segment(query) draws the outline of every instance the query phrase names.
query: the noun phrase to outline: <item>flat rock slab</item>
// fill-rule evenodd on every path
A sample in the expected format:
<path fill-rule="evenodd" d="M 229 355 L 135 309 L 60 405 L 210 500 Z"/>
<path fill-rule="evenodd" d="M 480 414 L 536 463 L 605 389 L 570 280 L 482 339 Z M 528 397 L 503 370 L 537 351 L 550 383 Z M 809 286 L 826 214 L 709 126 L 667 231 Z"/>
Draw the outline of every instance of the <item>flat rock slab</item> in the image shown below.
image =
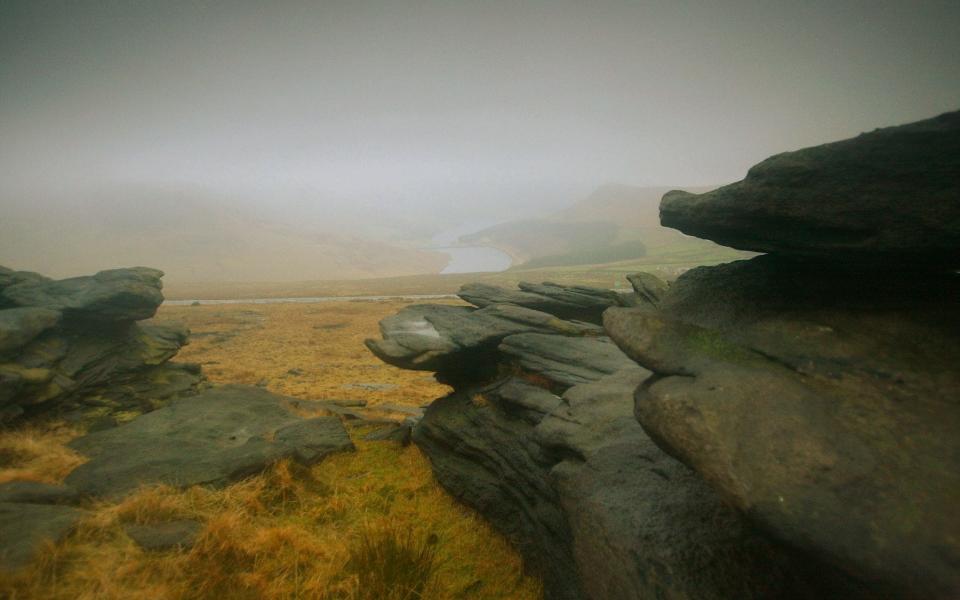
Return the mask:
<path fill-rule="evenodd" d="M 62 504 L 74 502 L 80 498 L 77 490 L 63 485 L 29 481 L 13 481 L 0 485 L 0 503 Z"/>
<path fill-rule="evenodd" d="M 195 520 L 186 519 L 152 524 L 130 524 L 124 527 L 124 532 L 144 550 L 153 551 L 163 551 L 178 548 L 186 549 L 191 547 L 202 528 L 202 524 Z"/>
<path fill-rule="evenodd" d="M 334 452 L 353 449 L 353 444 L 339 419 L 333 416 L 304 419 L 292 413 L 288 408 L 294 400 L 251 386 L 228 385 L 209 389 L 195 396 L 175 400 L 166 407 L 144 415 L 124 425 L 78 438 L 69 445 L 91 460 L 68 475 L 65 482 L 85 494 L 99 496 L 117 496 L 130 491 L 143 484 L 162 483 L 183 487 L 197 484 L 222 485 L 243 476 L 255 473 L 280 458 L 291 457 L 304 464 L 311 464 Z"/>
<path fill-rule="evenodd" d="M 350 383 L 340 386 L 345 389 L 359 389 L 369 391 L 386 391 L 394 389 L 398 387 L 396 384 L 382 383 Z"/>
<path fill-rule="evenodd" d="M 0 503 L 0 569 L 13 571 L 26 567 L 46 542 L 58 542 L 74 528 L 78 521 L 86 515 L 86 511 L 72 507 L 42 504 L 10 503 Z"/>

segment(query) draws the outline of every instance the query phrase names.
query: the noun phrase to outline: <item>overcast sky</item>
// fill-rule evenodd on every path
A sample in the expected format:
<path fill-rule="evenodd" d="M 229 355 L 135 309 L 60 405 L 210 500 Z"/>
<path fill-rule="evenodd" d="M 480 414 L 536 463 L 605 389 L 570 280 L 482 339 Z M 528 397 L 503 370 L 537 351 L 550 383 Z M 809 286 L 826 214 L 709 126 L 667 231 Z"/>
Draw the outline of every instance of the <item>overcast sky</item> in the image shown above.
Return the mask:
<path fill-rule="evenodd" d="M 361 2 L 181 2 L 0 0 L 0 179 L 22 199 L 32 190 L 70 190 L 99 184 L 184 184 L 269 199 L 288 193 L 392 198 L 425 190 L 477 186 L 595 186 L 607 182 L 660 185 L 721 183 L 741 178 L 748 167 L 773 153 L 846 137 L 868 129 L 924 118 L 960 107 L 960 1 L 806 0 L 614 2 L 467 2 Z"/>

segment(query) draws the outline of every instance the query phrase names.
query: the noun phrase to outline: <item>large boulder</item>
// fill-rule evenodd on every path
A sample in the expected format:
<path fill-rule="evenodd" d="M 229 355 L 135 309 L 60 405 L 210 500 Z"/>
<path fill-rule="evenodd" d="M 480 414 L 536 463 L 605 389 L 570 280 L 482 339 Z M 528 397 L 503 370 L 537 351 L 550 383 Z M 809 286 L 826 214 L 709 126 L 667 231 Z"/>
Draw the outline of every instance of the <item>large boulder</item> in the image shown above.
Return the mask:
<path fill-rule="evenodd" d="M 658 375 L 637 389 L 635 411 L 640 424 L 663 448 L 698 472 L 731 503 L 769 533 L 811 556 L 821 557 L 873 586 L 875 593 L 904 597 L 949 598 L 960 596 L 960 522 L 955 517 L 960 495 L 960 323 L 960 282 L 955 274 L 933 275 L 848 272 L 771 255 L 692 271 L 680 277 L 657 308 L 614 309 L 605 313 L 606 330 L 629 356 Z"/>
<path fill-rule="evenodd" d="M 86 329 L 57 328 L 42 334 L 21 349 L 15 357 L 0 364 L 0 409 L 18 410 L 17 414 L 26 410 L 53 405 L 66 409 L 72 404 L 82 404 L 104 395 L 117 397 L 122 392 L 139 390 L 140 394 L 131 394 L 126 405 L 137 405 L 137 397 L 152 397 L 153 383 L 174 383 L 186 391 L 198 384 L 201 377 L 199 371 L 167 366 L 167 362 L 187 341 L 189 331 L 178 323 L 129 323 Z M 162 371 L 171 375 L 168 379 L 155 376 Z M 157 397 L 169 396 L 157 387 Z"/>
<path fill-rule="evenodd" d="M 744 180 L 701 195 L 677 191 L 666 193 L 661 204 L 661 223 L 680 231 L 740 249 L 836 261 L 875 265 L 887 268 L 895 264 L 924 269 L 936 267 L 960 267 L 960 112 L 954 112 L 902 126 L 879 129 L 850 139 L 772 156 L 751 168 Z"/>
<path fill-rule="evenodd" d="M 0 294 L 7 303 L 23 307 L 41 307 L 63 312 L 67 318 L 102 321 L 130 321 L 146 319 L 152 317 L 163 300 L 161 278 L 164 272 L 144 267 L 135 267 L 101 271 L 94 275 L 58 280 L 31 278 L 3 287 Z"/>
<path fill-rule="evenodd" d="M 542 577 L 547 600 L 658 598 L 685 599 L 862 597 L 857 584 L 815 558 L 800 556 L 762 534 L 692 470 L 660 449 L 634 418 L 633 391 L 652 375 L 638 366 L 594 326 L 518 306 L 517 292 L 485 290 L 484 308 L 418 305 L 382 322 L 384 341 L 367 343 L 383 360 L 408 368 L 438 370 L 438 378 L 452 382 L 455 392 L 430 404 L 411 435 L 430 460 L 439 483 L 457 498 L 473 507 L 517 545 L 529 567 Z M 662 299 L 665 284 L 638 276 L 636 302 L 652 310 Z"/>
<path fill-rule="evenodd" d="M 34 273 L 0 269 L 0 421 L 12 420 L 30 412 L 52 408 L 67 412 L 86 404 L 120 410 L 150 410 L 163 400 L 178 394 L 192 392 L 202 379 L 199 369 L 167 363 L 187 341 L 190 332 L 180 323 L 135 322 L 153 315 L 162 301 L 160 271 L 139 267 L 102 271 L 93 276 L 54 281 Z"/>
<path fill-rule="evenodd" d="M 695 473 L 657 448 L 633 417 L 633 390 L 651 374 L 636 366 L 569 389 L 562 397 L 513 377 L 481 388 L 463 390 L 433 403 L 414 431 L 414 440 L 429 458 L 439 482 L 457 498 L 475 508 L 518 545 L 529 566 L 543 577 L 546 599 L 670 598 L 684 599 L 773 598 L 818 598 L 840 593 L 849 598 L 859 597 L 856 587 L 828 568 L 797 560 L 791 554 L 759 534 Z"/>
<path fill-rule="evenodd" d="M 72 441 L 70 446 L 91 459 L 67 475 L 66 483 L 83 494 L 116 497 L 144 484 L 163 483 L 183 487 L 193 485 L 223 485 L 237 478 L 255 473 L 281 458 L 290 457 L 304 464 L 313 464 L 331 453 L 354 449 L 351 440 L 338 417 L 329 416 L 304 419 L 291 412 L 293 400 L 256 387 L 229 385 L 209 389 L 197 395 L 172 401 L 165 407 L 143 415 L 121 426 L 83 436 Z"/>

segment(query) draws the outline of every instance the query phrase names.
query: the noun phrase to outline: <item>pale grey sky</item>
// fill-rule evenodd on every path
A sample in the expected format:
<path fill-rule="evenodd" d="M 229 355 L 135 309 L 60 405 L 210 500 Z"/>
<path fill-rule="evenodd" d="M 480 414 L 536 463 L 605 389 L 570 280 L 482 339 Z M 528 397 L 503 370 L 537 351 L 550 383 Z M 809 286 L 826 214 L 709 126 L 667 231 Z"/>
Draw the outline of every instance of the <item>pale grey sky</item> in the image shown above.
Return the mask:
<path fill-rule="evenodd" d="M 266 205 L 292 195 L 307 203 L 333 198 L 362 198 L 369 202 L 456 203 L 456 189 L 519 195 L 509 202 L 537 201 L 537 190 L 587 189 L 605 183 L 696 185 L 739 180 L 749 166 L 776 152 L 850 136 L 874 127 L 901 123 L 960 108 L 960 3 L 954 1 L 812 1 L 512 2 L 375 2 L 27 1 L 0 0 L 0 188 L 0 202 L 30 202 L 52 189 L 62 192 L 113 185 L 182 185 L 241 195 Z"/>

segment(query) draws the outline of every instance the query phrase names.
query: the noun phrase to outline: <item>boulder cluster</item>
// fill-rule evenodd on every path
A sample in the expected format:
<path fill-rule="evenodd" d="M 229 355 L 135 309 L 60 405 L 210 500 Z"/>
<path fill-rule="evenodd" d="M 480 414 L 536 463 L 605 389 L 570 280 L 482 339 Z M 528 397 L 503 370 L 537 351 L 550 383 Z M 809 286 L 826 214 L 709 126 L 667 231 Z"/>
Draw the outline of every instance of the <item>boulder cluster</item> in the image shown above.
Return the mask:
<path fill-rule="evenodd" d="M 444 488 L 479 511 L 517 544 L 531 568 L 543 577 L 547 598 L 956 598 L 960 594 L 960 276 L 960 112 L 866 134 L 856 138 L 774 157 L 751 169 L 746 180 L 699 196 L 671 191 L 661 205 L 662 223 L 728 245 L 769 254 L 718 266 L 693 269 L 669 285 L 648 274 L 631 275 L 632 294 L 549 285 L 523 285 L 520 291 L 467 285 L 460 297 L 477 307 L 422 305 L 408 308 L 382 322 L 382 339 L 367 344 L 383 360 L 402 367 L 435 371 L 455 392 L 433 403 L 412 432 Z"/>
<path fill-rule="evenodd" d="M 333 403 L 313 402 L 313 406 L 251 386 L 202 384 L 198 366 L 168 362 L 187 341 L 188 331 L 181 324 L 140 322 L 153 316 L 163 300 L 159 271 L 142 267 L 99 272 L 93 276 L 54 281 L 33 273 L 0 270 L 0 413 L 9 421 L 41 412 L 85 422 L 87 433 L 68 444 L 88 460 L 67 475 L 64 484 L 17 481 L 0 484 L 0 571 L 23 568 L 46 542 L 59 540 L 87 515 L 86 504 L 97 498 L 117 499 L 145 484 L 218 486 L 260 471 L 277 460 L 288 457 L 302 464 L 311 465 L 331 453 L 354 449 Z M 127 533 L 145 549 L 160 549 L 189 544 L 201 525 L 191 520 L 132 527 Z"/>
<path fill-rule="evenodd" d="M 172 397 L 193 391 L 201 380 L 199 366 L 187 364 L 172 364 L 168 362 L 188 340 L 188 330 L 180 324 L 141 322 L 152 317 L 163 300 L 160 271 L 142 267 L 102 271 L 94 275 L 55 281 L 33 272 L 15 271 L 0 267 L 0 421 L 11 421 L 27 413 L 54 407 L 65 413 L 99 407 L 115 412 L 124 410 L 138 412 L 152 409 Z"/>

